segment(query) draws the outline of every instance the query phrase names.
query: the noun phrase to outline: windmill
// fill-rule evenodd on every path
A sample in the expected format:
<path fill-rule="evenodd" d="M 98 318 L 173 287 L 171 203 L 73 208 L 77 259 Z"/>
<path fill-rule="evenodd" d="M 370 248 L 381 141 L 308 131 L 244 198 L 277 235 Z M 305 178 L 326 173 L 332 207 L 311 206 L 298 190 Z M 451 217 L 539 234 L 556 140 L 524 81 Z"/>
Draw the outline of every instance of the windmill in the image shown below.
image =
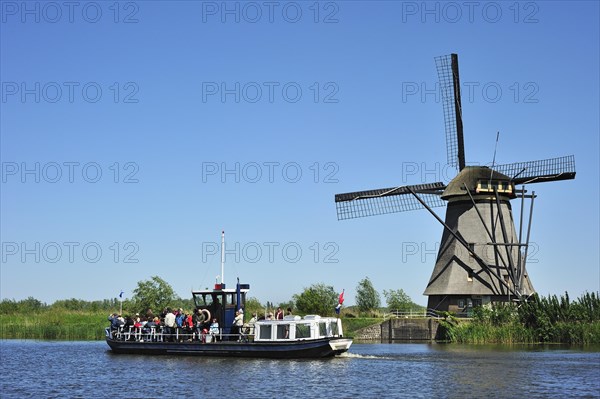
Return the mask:
<path fill-rule="evenodd" d="M 557 158 L 501 165 L 483 166 L 466 166 L 465 158 L 458 60 L 456 53 L 435 58 L 442 98 L 447 149 L 448 165 L 458 168 L 458 174 L 447 184 L 440 182 L 387 188 L 334 195 L 339 220 L 421 209 L 427 209 L 444 227 L 435 266 L 423 295 L 428 295 L 428 308 L 436 310 L 461 312 L 475 306 L 496 302 L 508 302 L 522 300 L 535 292 L 526 270 L 526 265 L 535 193 L 527 194 L 524 185 L 575 178 L 575 163 L 573 155 Z M 516 229 L 510 200 L 520 198 L 521 207 L 519 229 Z M 526 199 L 530 202 L 526 233 L 523 232 L 524 207 Z M 445 220 L 439 217 L 432 208 L 446 206 Z"/>

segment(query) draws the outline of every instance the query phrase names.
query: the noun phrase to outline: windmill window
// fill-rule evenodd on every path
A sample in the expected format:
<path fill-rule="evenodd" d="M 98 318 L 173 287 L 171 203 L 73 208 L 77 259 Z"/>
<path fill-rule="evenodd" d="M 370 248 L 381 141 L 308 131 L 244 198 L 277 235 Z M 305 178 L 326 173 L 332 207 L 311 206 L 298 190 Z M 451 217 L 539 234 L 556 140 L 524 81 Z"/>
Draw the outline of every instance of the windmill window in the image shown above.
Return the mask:
<path fill-rule="evenodd" d="M 458 308 L 464 308 L 465 303 L 464 299 L 459 299 L 458 302 Z"/>
<path fill-rule="evenodd" d="M 513 186 L 510 182 L 504 181 L 499 181 L 478 181 L 477 192 L 494 192 L 494 190 L 504 193 L 504 192 L 509 193 L 513 193 Z"/>
<path fill-rule="evenodd" d="M 473 280 L 473 272 L 474 271 L 470 270 L 469 269 L 467 277 L 467 281 L 472 282 Z"/>
<path fill-rule="evenodd" d="M 509 281 L 509 276 L 508 274 L 504 274 L 503 276 L 505 283 L 508 283 Z"/>
<path fill-rule="evenodd" d="M 475 243 L 468 243 L 469 253 L 470 256 L 473 257 L 473 253 L 475 252 Z"/>

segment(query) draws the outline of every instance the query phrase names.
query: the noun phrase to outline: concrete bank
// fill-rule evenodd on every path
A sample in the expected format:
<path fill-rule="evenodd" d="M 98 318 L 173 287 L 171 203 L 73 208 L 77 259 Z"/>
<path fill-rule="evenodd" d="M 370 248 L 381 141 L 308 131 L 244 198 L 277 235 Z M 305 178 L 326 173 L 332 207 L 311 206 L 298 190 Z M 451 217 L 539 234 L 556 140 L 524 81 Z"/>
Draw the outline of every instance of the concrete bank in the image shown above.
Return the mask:
<path fill-rule="evenodd" d="M 396 318 L 387 320 L 380 324 L 371 326 L 358 330 L 353 337 L 358 340 L 370 340 L 383 342 L 404 341 L 434 341 L 437 337 L 439 322 L 437 319 L 429 318 Z"/>

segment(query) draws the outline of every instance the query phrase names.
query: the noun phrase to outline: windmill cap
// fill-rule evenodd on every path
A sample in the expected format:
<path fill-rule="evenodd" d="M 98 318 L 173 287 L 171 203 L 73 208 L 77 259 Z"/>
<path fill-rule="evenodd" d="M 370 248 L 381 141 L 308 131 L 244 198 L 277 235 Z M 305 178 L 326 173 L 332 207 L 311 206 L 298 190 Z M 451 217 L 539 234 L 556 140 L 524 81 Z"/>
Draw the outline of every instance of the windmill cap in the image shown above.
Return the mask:
<path fill-rule="evenodd" d="M 465 184 L 470 191 L 476 190 L 477 186 L 480 181 L 495 181 L 510 182 L 510 177 L 484 166 L 466 166 L 447 186 L 441 196 L 442 199 L 446 200 L 452 197 L 468 195 L 464 189 Z M 514 198 L 514 193 L 509 197 Z"/>

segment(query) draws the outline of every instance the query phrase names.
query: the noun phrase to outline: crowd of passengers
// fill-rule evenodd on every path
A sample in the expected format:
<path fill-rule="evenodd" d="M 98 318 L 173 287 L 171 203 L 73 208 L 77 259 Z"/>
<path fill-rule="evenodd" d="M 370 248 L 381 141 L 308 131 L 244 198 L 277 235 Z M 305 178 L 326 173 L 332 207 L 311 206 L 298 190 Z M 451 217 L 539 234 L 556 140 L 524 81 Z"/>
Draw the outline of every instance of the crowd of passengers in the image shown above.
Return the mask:
<path fill-rule="evenodd" d="M 207 314 L 198 308 L 193 312 L 184 312 L 182 308 L 177 309 L 165 308 L 160 315 L 154 315 L 150 308 L 143 317 L 138 313 L 133 316 L 122 316 L 116 313 L 111 314 L 108 318 L 111 330 L 119 339 L 142 340 L 158 339 L 157 333 L 161 334 L 162 340 L 171 341 L 195 341 L 206 342 L 208 334 L 213 342 L 221 338 L 221 331 L 217 317 L 207 320 Z M 275 314 L 269 313 L 264 317 L 257 318 L 257 314 L 253 312 L 252 317 L 248 323 L 244 323 L 244 314 L 242 309 L 238 310 L 231 327 L 231 333 L 228 339 L 245 340 L 249 334 L 253 334 L 254 324 L 257 320 L 264 320 L 283 319 L 283 310 L 279 307 Z M 287 308 L 287 314 L 292 315 L 291 309 Z"/>

